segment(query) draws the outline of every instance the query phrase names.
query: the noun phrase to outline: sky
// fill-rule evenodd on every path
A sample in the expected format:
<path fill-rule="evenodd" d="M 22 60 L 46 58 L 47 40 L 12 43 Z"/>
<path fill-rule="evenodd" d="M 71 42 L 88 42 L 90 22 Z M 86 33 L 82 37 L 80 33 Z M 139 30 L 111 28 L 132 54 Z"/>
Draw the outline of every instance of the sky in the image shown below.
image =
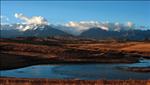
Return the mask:
<path fill-rule="evenodd" d="M 82 21 L 92 21 L 111 22 L 116 22 L 125 23 L 129 21 L 135 23 L 136 25 L 149 26 L 150 26 L 150 1 L 1 1 L 1 20 L 3 16 L 3 18 L 2 22 L 11 23 L 16 23 L 20 22 L 20 20 L 14 17 L 15 13 L 21 13 L 28 17 L 37 16 L 41 16 L 47 19 L 49 23 L 60 24 L 66 23 L 72 21 L 77 21 L 75 22 Z"/>

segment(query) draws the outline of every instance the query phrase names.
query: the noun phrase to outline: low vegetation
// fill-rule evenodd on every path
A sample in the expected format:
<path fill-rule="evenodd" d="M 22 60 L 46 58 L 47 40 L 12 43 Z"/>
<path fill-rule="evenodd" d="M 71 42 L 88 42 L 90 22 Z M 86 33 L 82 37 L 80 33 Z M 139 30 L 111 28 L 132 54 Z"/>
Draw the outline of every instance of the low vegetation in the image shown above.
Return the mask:
<path fill-rule="evenodd" d="M 53 80 L 49 79 L 34 79 L 18 78 L 0 78 L 1 85 L 150 85 L 150 80 L 57 80 L 51 79 Z"/>

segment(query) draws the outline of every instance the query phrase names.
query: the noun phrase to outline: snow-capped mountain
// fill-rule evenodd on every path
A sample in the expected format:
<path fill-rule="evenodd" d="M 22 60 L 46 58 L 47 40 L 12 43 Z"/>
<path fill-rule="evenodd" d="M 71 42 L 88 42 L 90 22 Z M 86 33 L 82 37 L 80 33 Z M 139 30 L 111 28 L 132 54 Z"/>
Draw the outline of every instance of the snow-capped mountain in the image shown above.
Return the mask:
<path fill-rule="evenodd" d="M 18 37 L 22 36 L 23 37 L 32 36 L 41 37 L 56 36 L 62 36 L 71 35 L 61 30 L 53 28 L 52 26 L 48 25 L 34 25 L 20 24 L 14 24 L 12 25 L 1 25 L 1 37 L 8 37 L 6 38 L 14 37 Z"/>
<path fill-rule="evenodd" d="M 20 37 L 20 36 L 24 37 L 33 36 L 40 37 L 57 36 L 75 36 L 87 38 L 102 39 L 122 39 L 139 40 L 150 39 L 150 30 L 140 30 L 134 29 L 130 27 L 130 28 L 123 25 L 119 25 L 119 28 L 115 28 L 115 25 L 111 23 L 110 22 L 108 26 L 105 26 L 108 28 L 101 28 L 101 25 L 98 25 L 98 23 L 94 25 L 92 25 L 89 23 L 83 22 L 79 24 L 79 22 L 77 25 L 77 23 L 73 25 L 73 23 L 72 21 L 72 25 L 48 25 L 30 24 L 10 24 L 12 25 L 7 24 L 1 25 L 1 37 L 5 37 L 9 38 L 14 37 Z M 93 23 L 95 22 L 90 22 Z M 120 30 L 115 30 L 118 29 Z"/>

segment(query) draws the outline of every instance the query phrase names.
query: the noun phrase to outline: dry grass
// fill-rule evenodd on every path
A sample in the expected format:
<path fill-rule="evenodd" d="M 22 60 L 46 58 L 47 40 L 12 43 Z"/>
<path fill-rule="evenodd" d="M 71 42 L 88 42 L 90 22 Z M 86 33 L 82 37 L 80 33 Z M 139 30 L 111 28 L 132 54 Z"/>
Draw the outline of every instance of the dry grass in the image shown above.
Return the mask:
<path fill-rule="evenodd" d="M 1 49 L 5 51 L 5 50 L 8 51 L 16 51 L 29 52 L 42 53 L 46 54 L 51 53 L 55 53 L 59 52 L 63 50 L 63 48 L 55 46 L 52 46 L 48 47 L 50 46 L 41 45 L 27 44 L 18 43 L 10 42 L 0 42 L 0 45 Z"/>
<path fill-rule="evenodd" d="M 140 43 L 136 44 L 132 46 L 122 48 L 121 50 L 127 51 L 131 51 L 144 52 L 150 53 L 150 43 Z"/>
<path fill-rule="evenodd" d="M 51 45 L 55 43 L 53 42 L 46 42 L 45 40 L 46 45 L 40 44 L 32 44 L 36 41 L 30 41 L 30 43 L 26 43 L 18 41 L 10 41 L 12 40 L 5 41 L 1 40 L 0 45 L 1 50 L 0 53 L 3 56 L 0 56 L 0 61 L 2 62 L 0 66 L 2 70 L 2 67 L 6 68 L 10 66 L 11 67 L 15 67 L 11 65 L 16 65 L 23 66 L 30 65 L 27 63 L 34 64 L 40 64 L 49 62 L 49 63 L 53 62 L 51 63 L 134 63 L 139 61 L 137 60 L 141 57 L 145 58 L 150 58 L 150 44 L 147 42 L 123 42 L 125 43 L 117 42 L 99 42 L 89 43 L 90 41 L 87 43 L 83 43 L 82 45 L 79 40 L 78 43 L 60 43 L 58 43 L 62 41 L 55 42 L 60 44 L 58 45 Z M 53 43 L 50 45 L 48 44 Z M 27 39 L 26 42 L 28 42 Z"/>
<path fill-rule="evenodd" d="M 89 44 L 68 44 L 69 47 L 79 49 L 94 50 L 98 50 L 104 52 L 111 51 L 109 50 L 113 51 L 111 50 L 115 51 L 127 53 L 133 53 L 133 52 L 137 54 L 140 54 L 146 56 L 150 56 L 150 43 L 146 42 L 128 42 L 124 43 L 114 42 L 112 43 L 103 43 Z"/>
<path fill-rule="evenodd" d="M 49 79 L 34 79 L 18 78 L 0 78 L 0 85 L 150 85 L 150 80 L 57 80 L 51 79 L 53 80 Z"/>

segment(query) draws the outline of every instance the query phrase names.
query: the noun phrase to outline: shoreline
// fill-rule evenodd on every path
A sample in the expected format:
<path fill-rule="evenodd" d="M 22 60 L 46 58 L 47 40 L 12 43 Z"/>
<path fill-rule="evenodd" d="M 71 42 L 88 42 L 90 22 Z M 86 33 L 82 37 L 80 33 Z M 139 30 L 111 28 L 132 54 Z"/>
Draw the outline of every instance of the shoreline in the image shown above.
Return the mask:
<path fill-rule="evenodd" d="M 94 60 L 75 60 L 77 59 L 73 60 L 66 60 L 52 59 L 42 58 L 38 58 L 35 56 L 30 56 L 20 55 L 10 54 L 4 53 L 0 53 L 0 57 L 1 61 L 0 59 L 1 64 L 0 66 L 0 70 L 8 70 L 20 68 L 29 66 L 38 65 L 53 64 L 57 64 L 55 65 L 59 64 L 63 65 L 64 64 L 123 64 L 136 63 L 140 61 L 138 60 L 124 60 L 123 58 L 122 62 L 120 59 L 116 59 L 115 61 L 110 59 L 108 60 L 109 59 L 103 60 L 97 60 L 97 62 L 94 58 Z"/>

